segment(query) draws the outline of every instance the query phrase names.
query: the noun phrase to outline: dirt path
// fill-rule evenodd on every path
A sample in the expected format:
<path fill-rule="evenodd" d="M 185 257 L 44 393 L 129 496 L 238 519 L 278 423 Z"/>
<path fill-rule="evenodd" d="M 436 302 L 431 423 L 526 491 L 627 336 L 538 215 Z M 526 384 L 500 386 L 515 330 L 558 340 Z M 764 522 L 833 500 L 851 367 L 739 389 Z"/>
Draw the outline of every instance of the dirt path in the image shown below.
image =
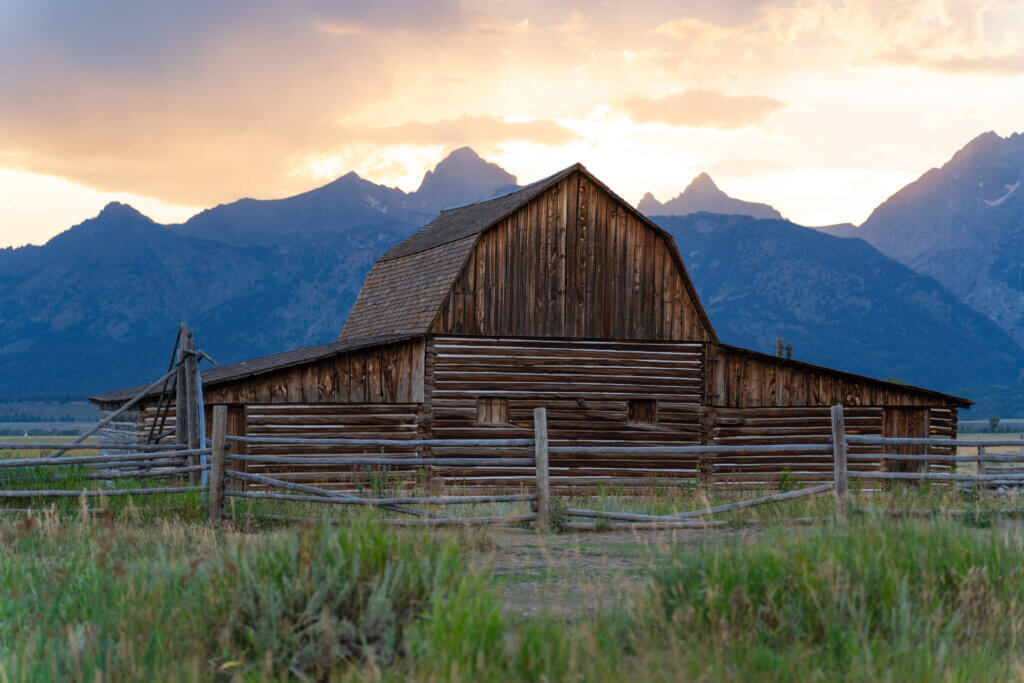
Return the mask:
<path fill-rule="evenodd" d="M 470 554 L 472 567 L 491 572 L 503 586 L 508 609 L 515 614 L 530 615 L 542 610 L 568 617 L 577 617 L 622 603 L 643 584 L 645 571 L 678 551 L 708 544 L 741 542 L 762 535 L 763 531 L 755 529 L 719 530 L 614 531 L 540 535 L 527 530 L 494 531 L 492 548 Z"/>

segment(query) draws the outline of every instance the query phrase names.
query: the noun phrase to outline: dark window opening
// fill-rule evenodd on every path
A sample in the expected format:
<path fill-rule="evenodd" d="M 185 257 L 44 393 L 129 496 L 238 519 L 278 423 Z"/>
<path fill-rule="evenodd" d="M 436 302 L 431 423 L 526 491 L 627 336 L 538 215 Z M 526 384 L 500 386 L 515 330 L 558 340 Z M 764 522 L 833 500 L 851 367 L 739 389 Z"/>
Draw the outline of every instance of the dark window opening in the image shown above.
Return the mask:
<path fill-rule="evenodd" d="M 631 399 L 628 403 L 628 424 L 642 426 L 657 426 L 657 421 L 658 404 L 657 400 L 647 399 Z"/>
<path fill-rule="evenodd" d="M 477 422 L 483 424 L 508 424 L 508 398 L 482 397 L 478 398 L 477 415 Z"/>

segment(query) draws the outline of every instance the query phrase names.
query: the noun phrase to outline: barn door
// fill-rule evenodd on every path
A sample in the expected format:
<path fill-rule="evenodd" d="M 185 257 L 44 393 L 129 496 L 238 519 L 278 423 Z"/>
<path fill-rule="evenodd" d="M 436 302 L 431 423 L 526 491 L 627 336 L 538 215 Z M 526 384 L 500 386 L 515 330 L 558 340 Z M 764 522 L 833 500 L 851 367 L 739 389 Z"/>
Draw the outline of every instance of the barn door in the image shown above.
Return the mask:
<path fill-rule="evenodd" d="M 918 438 L 925 438 L 928 434 L 928 409 L 917 407 L 886 407 L 883 411 L 883 437 Z M 906 472 L 919 470 L 924 463 L 890 460 L 886 459 L 883 464 L 886 471 Z M 884 452 L 896 454 L 909 454 L 924 452 L 921 446 L 886 446 Z"/>

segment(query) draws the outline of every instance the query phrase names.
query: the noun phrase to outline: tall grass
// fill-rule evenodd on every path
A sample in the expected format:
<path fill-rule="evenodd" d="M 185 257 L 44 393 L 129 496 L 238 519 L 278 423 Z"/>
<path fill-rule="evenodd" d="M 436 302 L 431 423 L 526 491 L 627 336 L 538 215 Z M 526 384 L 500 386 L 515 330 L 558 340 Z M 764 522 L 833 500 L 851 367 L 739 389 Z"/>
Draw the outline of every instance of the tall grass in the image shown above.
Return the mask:
<path fill-rule="evenodd" d="M 515 680 L 842 679 L 931 680 L 1004 679 L 1022 676 L 1020 649 L 1024 626 L 1024 542 L 1014 527 L 975 528 L 952 520 L 904 521 L 861 519 L 847 525 L 794 531 L 778 529 L 762 536 L 725 542 L 713 534 L 699 545 L 673 548 L 649 570 L 647 586 L 585 618 L 569 619 L 546 613 L 525 617 L 503 599 L 498 581 L 470 569 L 460 545 L 472 545 L 474 554 L 503 551 L 456 535 L 387 529 L 368 515 L 337 528 L 319 525 L 256 535 L 166 520 L 137 523 L 126 513 L 116 520 L 78 521 L 51 514 L 33 522 L 0 523 L 0 680 L 209 680 L 214 679 Z"/>
<path fill-rule="evenodd" d="M 435 624 L 413 628 L 413 656 L 395 676 L 421 679 L 560 680 L 677 680 L 681 678 L 741 680 L 963 680 L 1019 678 L 1024 670 L 1019 650 L 1024 629 L 1024 573 L 1018 565 L 1024 547 L 1019 536 L 999 531 L 973 529 L 954 522 L 887 522 L 866 520 L 844 527 L 828 527 L 796 535 L 780 532 L 750 543 L 708 545 L 696 551 L 679 551 L 667 564 L 651 570 L 649 590 L 636 596 L 633 604 L 573 623 L 543 616 L 523 621 L 500 616 L 469 629 L 451 615 L 492 614 L 464 597 L 452 596 Z"/>
<path fill-rule="evenodd" d="M 321 525 L 254 542 L 196 525 L 164 525 L 145 531 L 145 539 L 129 526 L 111 523 L 85 524 L 54 517 L 3 528 L 0 573 L 0 680 L 200 679 L 224 672 L 271 678 L 281 675 L 321 679 L 341 665 L 373 667 L 392 665 L 404 650 L 405 629 L 447 593 L 476 593 L 487 589 L 463 569 L 454 543 L 423 534 L 398 535 L 370 521 L 335 530 Z"/>

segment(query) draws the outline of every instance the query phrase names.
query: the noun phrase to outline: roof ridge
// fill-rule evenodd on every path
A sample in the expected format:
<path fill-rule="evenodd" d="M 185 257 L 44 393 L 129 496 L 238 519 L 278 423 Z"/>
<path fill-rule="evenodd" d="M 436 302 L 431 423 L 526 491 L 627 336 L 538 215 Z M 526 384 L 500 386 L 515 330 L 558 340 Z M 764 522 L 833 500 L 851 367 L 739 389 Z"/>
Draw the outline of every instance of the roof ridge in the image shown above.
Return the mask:
<path fill-rule="evenodd" d="M 581 163 L 577 162 L 572 165 L 540 179 L 519 187 L 514 190 L 498 195 L 468 203 L 449 207 L 441 209 L 440 213 L 442 214 L 473 206 L 480 205 L 499 200 L 533 188 L 538 185 L 552 180 L 557 176 L 568 173 L 579 168 L 583 168 Z"/>
<path fill-rule="evenodd" d="M 378 262 L 392 261 L 441 247 L 482 232 L 506 217 L 566 176 L 578 170 L 587 170 L 578 162 L 555 173 L 503 195 L 443 210 L 427 224 L 379 257 Z"/>

